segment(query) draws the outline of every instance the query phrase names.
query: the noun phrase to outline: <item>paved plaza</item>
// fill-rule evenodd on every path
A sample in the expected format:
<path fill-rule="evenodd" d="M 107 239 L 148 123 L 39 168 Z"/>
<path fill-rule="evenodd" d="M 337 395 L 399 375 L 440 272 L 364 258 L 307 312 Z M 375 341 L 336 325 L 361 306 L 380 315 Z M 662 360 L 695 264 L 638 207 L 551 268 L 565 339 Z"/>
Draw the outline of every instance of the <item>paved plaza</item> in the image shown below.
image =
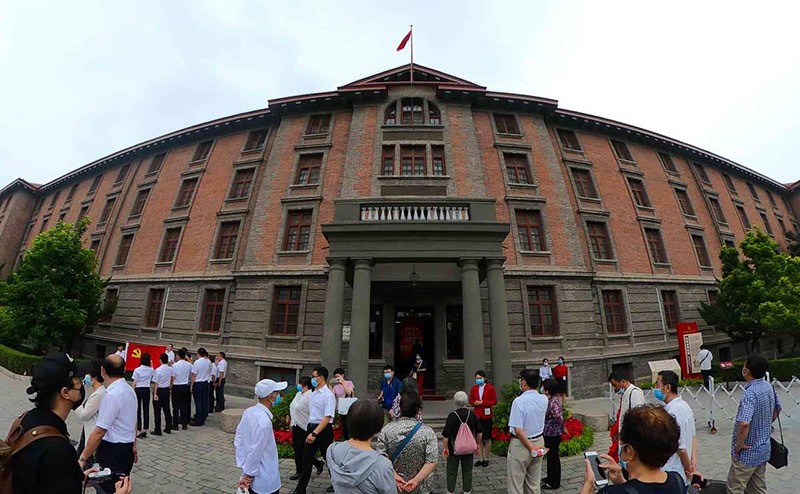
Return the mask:
<path fill-rule="evenodd" d="M 140 462 L 135 466 L 132 475 L 134 492 L 158 494 L 231 494 L 241 472 L 235 465 L 232 435 L 219 430 L 219 414 L 212 414 L 205 426 L 158 437 L 151 436 L 139 441 Z M 732 423 L 724 419 L 717 423 L 718 433 L 712 436 L 698 419 L 698 433 L 700 452 L 700 469 L 709 478 L 724 479 L 727 474 Z M 0 426 L 6 431 L 14 417 L 31 407 L 24 390 L 28 387 L 28 379 L 13 379 L 4 373 L 0 373 L 0 386 L 7 398 L 0 403 Z M 473 493 L 506 492 L 505 458 L 494 458 L 489 467 L 475 470 Z M 769 492 L 775 494 L 792 494 L 798 492 L 795 484 L 800 476 L 800 467 L 795 459 L 789 467 L 778 471 L 768 466 L 767 476 Z M 582 456 L 562 459 L 563 475 L 562 488 L 555 493 L 577 493 L 583 481 L 583 469 Z M 795 450 L 800 446 L 800 407 L 791 416 L 784 419 L 784 434 L 788 447 Z M 283 487 L 281 492 L 290 493 L 296 484 L 288 480 L 294 469 L 292 460 L 281 460 Z M 320 476 L 313 477 L 308 492 L 322 494 L 329 483 L 327 471 Z M 436 493 L 445 493 L 444 458 L 436 470 Z M 594 449 L 605 452 L 610 442 L 606 431 L 597 431 Z M 76 440 L 80 435 L 78 421 L 71 415 L 67 425 Z M 229 402 L 236 407 L 246 407 L 250 401 L 231 396 Z"/>

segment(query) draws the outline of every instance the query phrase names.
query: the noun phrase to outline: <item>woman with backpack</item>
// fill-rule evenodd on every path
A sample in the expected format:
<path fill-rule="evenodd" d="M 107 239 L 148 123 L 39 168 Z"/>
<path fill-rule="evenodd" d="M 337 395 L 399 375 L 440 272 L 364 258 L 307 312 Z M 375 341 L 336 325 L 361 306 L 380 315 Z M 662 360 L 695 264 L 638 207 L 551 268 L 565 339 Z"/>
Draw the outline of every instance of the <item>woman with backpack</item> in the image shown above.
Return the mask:
<path fill-rule="evenodd" d="M 442 434 L 443 438 L 443 455 L 447 460 L 446 475 L 448 493 L 454 494 L 460 465 L 462 474 L 462 488 L 465 494 L 471 493 L 472 483 L 473 459 L 482 435 L 482 428 L 481 423 L 475 415 L 467 408 L 468 400 L 467 394 L 461 390 L 454 394 L 454 401 L 456 409 L 449 414 Z"/>

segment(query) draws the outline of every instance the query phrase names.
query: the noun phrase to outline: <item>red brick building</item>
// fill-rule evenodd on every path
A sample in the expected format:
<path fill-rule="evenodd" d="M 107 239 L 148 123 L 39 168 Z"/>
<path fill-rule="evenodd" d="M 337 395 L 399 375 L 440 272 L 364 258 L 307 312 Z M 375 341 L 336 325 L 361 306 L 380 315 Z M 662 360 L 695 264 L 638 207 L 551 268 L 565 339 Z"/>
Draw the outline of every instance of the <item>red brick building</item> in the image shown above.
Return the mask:
<path fill-rule="evenodd" d="M 719 246 L 741 241 L 750 227 L 766 229 L 785 250 L 785 231 L 798 229 L 798 191 L 700 148 L 631 125 L 559 108 L 555 99 L 497 92 L 436 70 L 414 65 L 413 85 L 407 65 L 326 92 L 271 100 L 267 108 L 203 123 L 126 148 L 40 186 L 19 179 L 0 191 L 0 263 L 6 276 L 38 234 L 59 221 L 72 223 L 87 215 L 92 221 L 85 243 L 97 253 L 99 274 L 112 280 L 106 297 L 116 312 L 94 332 L 85 351 L 99 355 L 110 352 L 118 340 L 226 350 L 231 363 L 229 386 L 246 394 L 260 376 L 294 379 L 321 360 L 329 366 L 345 365 L 360 391 L 375 384 L 386 362 L 405 372 L 414 353 L 422 353 L 430 368 L 424 383 L 431 393 L 448 394 L 472 381 L 473 370 L 486 367 L 497 381 L 510 381 L 513 370 L 562 355 L 572 364 L 572 393 L 583 396 L 598 394 L 611 368 L 628 367 L 636 375 L 648 374 L 646 361 L 677 355 L 676 322 L 697 320 L 720 360 L 742 351 L 701 321 L 698 304 L 713 298 Z M 760 350 L 780 354 L 791 345 L 768 340 Z"/>

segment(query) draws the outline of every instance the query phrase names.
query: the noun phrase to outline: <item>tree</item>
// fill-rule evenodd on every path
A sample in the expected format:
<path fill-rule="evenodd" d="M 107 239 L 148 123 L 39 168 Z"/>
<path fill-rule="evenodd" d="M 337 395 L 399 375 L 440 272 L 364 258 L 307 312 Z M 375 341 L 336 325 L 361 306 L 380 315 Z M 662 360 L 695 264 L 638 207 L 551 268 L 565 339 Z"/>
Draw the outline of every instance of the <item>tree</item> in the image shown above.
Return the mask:
<path fill-rule="evenodd" d="M 101 302 L 106 281 L 101 280 L 95 271 L 96 261 L 94 251 L 82 247 L 82 236 L 90 223 L 87 218 L 74 226 L 60 222 L 50 230 L 37 236 L 18 268 L 0 287 L 0 305 L 4 306 L 4 339 L 9 340 L 15 346 L 25 346 L 41 352 L 55 345 L 61 345 L 65 350 L 70 351 L 75 337 L 84 334 L 90 326 L 96 322 L 101 309 Z"/>
<path fill-rule="evenodd" d="M 755 229 L 747 234 L 740 246 L 744 258 L 740 258 L 737 248 L 723 247 L 720 253 L 723 278 L 718 281 L 718 296 L 715 305 L 701 303 L 700 314 L 706 322 L 727 333 L 733 340 L 747 342 L 748 351 L 753 351 L 753 344 L 766 334 L 787 333 L 792 335 L 796 342 L 800 334 L 800 258 L 779 253 L 777 244 L 768 236 Z"/>

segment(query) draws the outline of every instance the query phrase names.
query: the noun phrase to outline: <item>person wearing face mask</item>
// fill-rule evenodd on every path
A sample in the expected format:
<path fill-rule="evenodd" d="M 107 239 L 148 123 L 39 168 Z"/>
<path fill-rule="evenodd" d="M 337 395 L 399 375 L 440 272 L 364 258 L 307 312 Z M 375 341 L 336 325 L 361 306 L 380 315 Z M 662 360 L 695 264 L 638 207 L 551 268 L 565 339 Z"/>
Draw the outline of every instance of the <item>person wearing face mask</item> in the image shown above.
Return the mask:
<path fill-rule="evenodd" d="M 698 474 L 697 469 L 697 442 L 693 410 L 678 394 L 678 376 L 675 372 L 667 370 L 659 372 L 653 392 L 655 398 L 665 403 L 665 410 L 677 420 L 680 431 L 678 452 L 672 455 L 662 469 L 667 472 L 672 471 L 677 473 L 682 477 L 684 484 L 688 486 L 694 474 Z"/>
<path fill-rule="evenodd" d="M 381 382 L 381 392 L 378 398 L 381 406 L 385 412 L 385 420 L 387 423 L 390 419 L 390 412 L 395 399 L 400 393 L 402 384 L 394 375 L 394 368 L 390 365 L 385 365 L 383 371 L 383 378 Z"/>
<path fill-rule="evenodd" d="M 310 477 L 314 459 L 318 450 L 322 457 L 326 456 L 327 450 L 333 441 L 333 429 L 332 425 L 335 414 L 336 401 L 332 391 L 327 385 L 328 371 L 323 365 L 313 368 L 311 379 L 311 385 L 314 390 L 309 401 L 309 422 L 307 428 L 308 435 L 305 441 L 303 455 L 301 475 L 295 492 L 299 494 L 305 494 Z"/>
<path fill-rule="evenodd" d="M 58 352 L 46 356 L 35 366 L 27 393 L 33 396 L 34 408 L 25 413 L 14 422 L 9 432 L 7 441 L 13 452 L 0 477 L 0 486 L 0 490 L 17 494 L 80 494 L 85 477 L 84 473 L 77 463 L 77 453 L 69 441 L 69 435 L 65 421 L 71 411 L 77 409 L 84 400 L 85 392 L 81 377 L 92 371 L 90 362 L 75 363 L 67 354 Z M 117 482 L 116 491 L 113 486 L 111 492 L 126 494 L 131 492 L 128 479 Z"/>
<path fill-rule="evenodd" d="M 82 424 L 82 430 L 78 448 L 78 454 L 80 455 L 85 447 L 86 440 L 95 427 L 100 405 L 106 394 L 106 389 L 103 385 L 103 379 L 101 373 L 101 361 L 97 359 L 91 362 L 91 367 L 83 382 L 84 387 L 91 386 L 92 392 L 84 404 L 75 409 L 75 413 Z"/>
<path fill-rule="evenodd" d="M 124 378 L 125 361 L 117 355 L 109 355 L 103 362 L 101 372 L 108 392 L 101 403 L 95 428 L 88 438 L 85 450 L 77 462 L 84 469 L 91 455 L 97 451 L 97 461 L 104 467 L 110 468 L 112 472 L 121 472 L 129 476 L 134 463 L 138 462 L 138 454 L 136 445 L 137 398 L 133 388 L 127 384 Z M 114 487 L 113 481 L 102 483 L 102 488 L 106 491 L 113 491 Z"/>
<path fill-rule="evenodd" d="M 542 365 L 539 369 L 539 374 L 540 382 L 544 383 L 544 381 L 553 377 L 553 373 L 549 363 L 549 359 L 545 358 L 543 361 Z"/>
<path fill-rule="evenodd" d="M 563 403 L 565 401 L 568 390 L 568 369 L 564 357 L 558 357 L 557 365 L 552 370 L 551 376 L 558 382 L 558 395 L 562 402 Z"/>
<path fill-rule="evenodd" d="M 258 400 L 257 404 L 245 410 L 237 427 L 234 440 L 236 464 L 243 471 L 237 487 L 253 494 L 270 494 L 279 492 L 281 486 L 278 453 L 273 431 L 273 417 L 272 408 L 281 402 L 280 391 L 287 389 L 287 383 L 265 379 L 258 382 L 255 387 L 255 394 Z"/>
<path fill-rule="evenodd" d="M 519 386 L 522 394 L 513 400 L 508 421 L 509 430 L 512 436 L 509 446 L 507 457 L 507 466 L 508 494 L 540 494 L 541 468 L 543 457 L 541 453 L 544 442 L 543 436 L 548 399 L 536 391 L 538 387 L 538 375 L 535 369 L 525 369 L 520 373 Z"/>
<path fill-rule="evenodd" d="M 290 404 L 290 426 L 292 433 L 292 442 L 296 471 L 289 479 L 293 481 L 299 479 L 302 471 L 302 459 L 305 442 L 308 435 L 307 429 L 309 416 L 309 402 L 312 394 L 311 383 L 311 378 L 307 376 L 302 376 L 296 386 L 297 392 Z M 318 475 L 322 473 L 323 465 L 321 460 L 314 458 L 314 464 Z"/>
<path fill-rule="evenodd" d="M 617 421 L 612 429 L 612 443 L 610 452 L 615 451 L 614 457 L 618 458 L 620 448 L 619 437 L 619 432 L 622 428 L 626 413 L 631 409 L 645 404 L 644 394 L 642 390 L 630 382 L 628 378 L 617 371 L 613 371 L 608 377 L 608 381 L 612 386 L 614 390 L 620 397 L 620 405 L 618 410 Z"/>
<path fill-rule="evenodd" d="M 686 488 L 680 476 L 674 472 L 665 472 L 662 468 L 668 460 L 678 449 L 680 430 L 675 418 L 665 411 L 662 407 L 654 405 L 645 405 L 634 408 L 627 412 L 620 434 L 621 449 L 620 456 L 627 470 L 629 479 L 624 478 L 623 467 L 607 455 L 600 455 L 605 462 L 598 466 L 607 471 L 607 477 L 613 484 L 601 488 L 597 494 L 685 494 Z M 596 490 L 594 473 L 587 458 L 583 485 L 580 494 L 593 494 Z"/>
<path fill-rule="evenodd" d="M 478 370 L 475 375 L 475 380 L 476 384 L 470 389 L 469 402 L 474 408 L 475 417 L 480 421 L 482 433 L 482 438 L 478 445 L 478 459 L 473 466 L 478 467 L 488 467 L 491 450 L 491 435 L 493 428 L 493 407 L 497 404 L 498 400 L 495 387 L 487 382 L 487 376 L 485 370 Z"/>
<path fill-rule="evenodd" d="M 427 370 L 427 366 L 425 362 L 422 358 L 421 354 L 417 353 L 416 356 L 411 377 L 417 381 L 418 385 L 418 392 L 421 397 L 423 394 L 423 387 L 424 377 Z"/>

